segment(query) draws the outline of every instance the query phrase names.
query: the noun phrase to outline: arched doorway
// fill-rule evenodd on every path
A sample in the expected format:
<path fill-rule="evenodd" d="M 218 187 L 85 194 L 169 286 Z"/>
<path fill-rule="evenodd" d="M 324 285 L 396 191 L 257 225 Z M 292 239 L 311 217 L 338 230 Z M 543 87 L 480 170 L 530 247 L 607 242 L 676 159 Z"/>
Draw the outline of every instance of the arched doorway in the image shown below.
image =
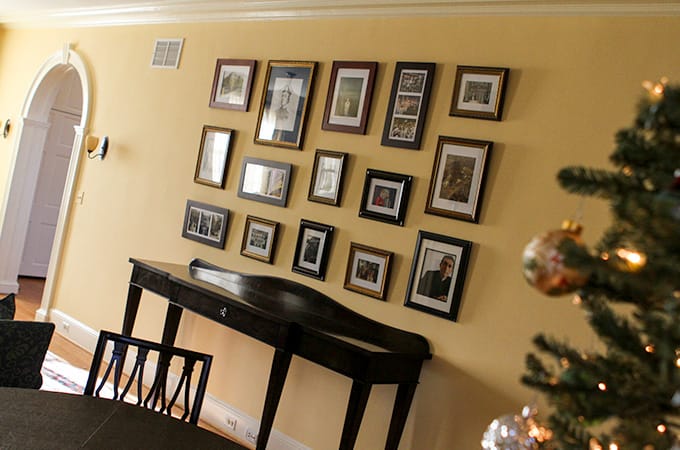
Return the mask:
<path fill-rule="evenodd" d="M 82 93 L 82 106 L 79 124 L 75 126 L 75 133 L 56 225 L 41 305 L 36 314 L 36 320 L 46 320 L 53 296 L 54 276 L 58 271 L 65 234 L 65 228 L 71 211 L 74 187 L 79 168 L 89 116 L 91 102 L 89 73 L 83 59 L 67 43 L 62 50 L 53 54 L 45 61 L 35 77 L 23 105 L 21 119 L 18 124 L 12 163 L 9 171 L 5 196 L 0 217 L 0 268 L 0 292 L 17 292 L 19 268 L 22 260 L 30 216 L 45 144 L 50 126 L 50 113 L 57 97 L 66 80 L 72 79 L 74 70 L 79 80 Z"/>

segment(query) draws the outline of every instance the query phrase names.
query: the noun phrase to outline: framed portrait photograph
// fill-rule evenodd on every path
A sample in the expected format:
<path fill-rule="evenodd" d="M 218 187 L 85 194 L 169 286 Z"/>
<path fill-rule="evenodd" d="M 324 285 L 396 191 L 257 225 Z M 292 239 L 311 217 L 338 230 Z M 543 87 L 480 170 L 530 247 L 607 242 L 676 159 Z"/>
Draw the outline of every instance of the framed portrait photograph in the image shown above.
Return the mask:
<path fill-rule="evenodd" d="M 307 113 L 311 100 L 312 88 L 317 62 L 269 61 L 261 102 L 254 141 L 260 144 L 271 145 L 301 150 Z"/>
<path fill-rule="evenodd" d="M 505 68 L 466 66 L 457 66 L 452 102 L 449 115 L 500 121 L 502 117 L 503 104 L 509 69 Z"/>
<path fill-rule="evenodd" d="M 244 111 L 248 110 L 253 78 L 255 73 L 256 64 L 256 60 L 240 59 L 217 59 L 209 106 L 215 108 L 230 109 Z"/>
<path fill-rule="evenodd" d="M 458 316 L 472 243 L 468 241 L 442 235 L 427 232 L 420 230 L 418 234 L 406 295 L 405 306 L 416 309 L 451 320 L 456 321 Z"/>
<path fill-rule="evenodd" d="M 194 178 L 194 182 L 220 188 L 224 188 L 225 178 L 227 166 L 232 140 L 233 130 L 225 128 L 204 125 L 202 132 L 200 143 L 197 163 Z"/>
<path fill-rule="evenodd" d="M 432 63 L 408 62 L 398 62 L 395 69 L 391 93 L 382 136 L 381 145 L 413 149 L 419 149 L 425 121 L 436 64 Z"/>
<path fill-rule="evenodd" d="M 236 194 L 240 197 L 284 207 L 286 206 L 289 185 L 292 168 L 292 164 L 249 157 L 244 157 L 243 160 L 238 193 Z"/>
<path fill-rule="evenodd" d="M 188 239 L 200 242 L 204 244 L 223 249 L 225 245 L 226 232 L 229 212 L 227 209 L 187 199 L 182 232 L 182 236 Z"/>
<path fill-rule="evenodd" d="M 403 227 L 407 208 L 411 184 L 413 176 L 381 171 L 367 168 L 359 214 L 362 217 L 399 225 Z"/>
<path fill-rule="evenodd" d="M 365 134 L 378 64 L 374 62 L 359 62 L 333 61 L 332 69 L 322 126 L 322 129 L 350 133 Z"/>
<path fill-rule="evenodd" d="M 428 213 L 478 223 L 486 173 L 493 143 L 488 141 L 477 140 L 440 136 L 438 142 L 425 210 Z"/>
<path fill-rule="evenodd" d="M 391 252 L 351 242 L 344 284 L 344 288 L 369 296 L 379 299 L 385 300 L 388 286 L 391 262 L 394 254 Z"/>
<path fill-rule="evenodd" d="M 300 225 L 292 268 L 293 273 L 294 272 L 324 281 L 325 277 L 329 254 L 334 230 L 333 226 L 323 224 L 302 219 Z"/>
<path fill-rule="evenodd" d="M 274 221 L 248 215 L 246 219 L 240 254 L 249 257 L 271 264 L 273 260 L 279 223 Z"/>
<path fill-rule="evenodd" d="M 342 192 L 343 175 L 346 157 L 348 157 L 348 153 L 317 149 L 315 156 L 313 169 L 308 196 L 308 200 L 336 206 L 339 206 Z"/>

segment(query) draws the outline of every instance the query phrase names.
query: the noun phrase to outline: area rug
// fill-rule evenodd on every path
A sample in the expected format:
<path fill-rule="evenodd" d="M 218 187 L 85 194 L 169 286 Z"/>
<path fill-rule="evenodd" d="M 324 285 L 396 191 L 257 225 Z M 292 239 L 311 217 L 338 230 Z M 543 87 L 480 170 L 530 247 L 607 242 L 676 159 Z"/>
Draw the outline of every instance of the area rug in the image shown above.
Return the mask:
<path fill-rule="evenodd" d="M 48 351 L 45 358 L 41 371 L 43 382 L 41 390 L 79 394 L 82 394 L 88 377 L 88 371 L 73 366 L 63 359 L 53 353 Z"/>

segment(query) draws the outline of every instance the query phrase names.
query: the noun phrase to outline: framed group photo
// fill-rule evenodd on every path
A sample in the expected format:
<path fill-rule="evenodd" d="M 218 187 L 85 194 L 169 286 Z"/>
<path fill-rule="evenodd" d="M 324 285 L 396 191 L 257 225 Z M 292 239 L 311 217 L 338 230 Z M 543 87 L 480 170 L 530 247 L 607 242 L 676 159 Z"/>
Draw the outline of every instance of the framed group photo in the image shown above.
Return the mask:
<path fill-rule="evenodd" d="M 362 217 L 402 226 L 404 225 L 406 211 L 408 204 L 412 176 L 382 171 L 371 169 L 367 169 L 363 190 L 359 216 Z"/>
<path fill-rule="evenodd" d="M 394 253 L 352 242 L 351 241 L 344 284 L 344 288 L 369 296 L 385 301 L 389 279 L 391 262 Z"/>
<path fill-rule="evenodd" d="M 256 64 L 256 60 L 234 59 L 218 59 L 216 65 L 211 94 L 209 106 L 215 108 L 230 109 L 234 110 L 247 111 L 248 109 L 250 97 Z"/>
<path fill-rule="evenodd" d="M 194 182 L 220 188 L 224 188 L 225 178 L 228 160 L 231 146 L 232 138 L 234 132 L 230 129 L 204 125 L 203 127 L 194 179 Z"/>
<path fill-rule="evenodd" d="M 449 115 L 500 121 L 502 117 L 503 105 L 506 85 L 509 72 L 508 68 L 466 66 L 458 66 L 457 68 L 452 101 Z"/>
<path fill-rule="evenodd" d="M 342 192 L 344 168 L 348 153 L 317 149 L 315 156 L 312 175 L 308 195 L 308 200 L 336 206 L 339 206 Z"/>
<path fill-rule="evenodd" d="M 324 281 L 325 277 L 332 239 L 334 231 L 334 227 L 332 226 L 301 219 L 297 240 L 292 270 L 294 272 Z"/>
<path fill-rule="evenodd" d="M 292 164 L 249 157 L 244 157 L 243 160 L 239 188 L 237 195 L 240 197 L 284 207 L 286 206 L 289 186 L 292 168 Z"/>
<path fill-rule="evenodd" d="M 271 145 L 301 150 L 306 119 L 309 106 L 311 102 L 312 88 L 317 62 L 279 61 L 269 61 L 261 102 L 254 141 L 260 144 Z"/>
<path fill-rule="evenodd" d="M 411 271 L 409 278 L 405 302 L 405 306 L 409 307 L 454 321 L 457 321 L 472 244 L 472 242 L 420 230 L 418 234 Z"/>
<path fill-rule="evenodd" d="M 331 76 L 323 120 L 322 129 L 350 133 L 365 134 L 378 64 L 374 62 L 357 62 L 333 61 Z"/>
<path fill-rule="evenodd" d="M 488 163 L 493 143 L 489 141 L 477 140 L 440 136 L 438 142 L 426 205 L 425 212 L 461 220 L 478 223 Z"/>
<path fill-rule="evenodd" d="M 249 257 L 271 264 L 273 261 L 279 223 L 274 221 L 248 215 L 246 221 L 241 247 L 241 255 Z"/>
<path fill-rule="evenodd" d="M 223 249 L 225 245 L 226 232 L 229 212 L 227 209 L 191 200 L 187 200 L 185 210 L 185 214 L 182 232 L 183 237 L 211 246 L 218 248 Z"/>

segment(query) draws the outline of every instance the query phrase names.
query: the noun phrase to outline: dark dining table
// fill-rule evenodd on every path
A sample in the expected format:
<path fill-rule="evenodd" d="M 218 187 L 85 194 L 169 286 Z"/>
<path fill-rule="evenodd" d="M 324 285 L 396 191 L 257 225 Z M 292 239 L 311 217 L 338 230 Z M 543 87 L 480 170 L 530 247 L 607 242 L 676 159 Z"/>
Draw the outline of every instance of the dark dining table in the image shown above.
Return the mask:
<path fill-rule="evenodd" d="M 75 449 L 142 449 L 146 450 L 191 449 L 209 449 L 246 450 L 246 448 L 210 431 L 169 416 L 134 405 L 112 400 L 81 395 L 15 388 L 0 388 L 0 449 L 62 450 Z"/>

